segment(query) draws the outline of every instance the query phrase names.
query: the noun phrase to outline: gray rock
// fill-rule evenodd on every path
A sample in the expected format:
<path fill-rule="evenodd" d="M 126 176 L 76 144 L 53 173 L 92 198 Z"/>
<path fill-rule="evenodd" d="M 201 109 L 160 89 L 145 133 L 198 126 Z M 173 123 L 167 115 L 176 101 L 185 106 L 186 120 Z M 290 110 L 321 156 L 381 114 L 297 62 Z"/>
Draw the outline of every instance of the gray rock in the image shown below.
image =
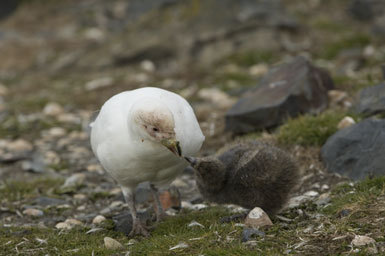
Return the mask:
<path fill-rule="evenodd" d="M 41 196 L 43 197 L 38 197 L 34 199 L 33 204 L 45 207 L 49 206 L 62 205 L 67 204 L 67 201 L 60 199 L 47 197 Z"/>
<path fill-rule="evenodd" d="M 385 10 L 385 2 L 382 0 L 353 0 L 350 5 L 349 7 L 349 11 L 352 15 L 356 19 L 365 21 L 372 20 L 377 16 L 381 15 Z"/>
<path fill-rule="evenodd" d="M 348 177 L 354 180 L 360 180 L 372 175 L 385 175 L 385 164 L 384 160 L 385 150 L 385 120 L 365 119 L 365 120 L 339 131 L 330 137 L 321 149 L 321 154 L 322 160 L 328 170 Z"/>
<path fill-rule="evenodd" d="M 21 162 L 22 168 L 23 170 L 34 173 L 44 173 L 46 170 L 46 165 L 44 161 L 44 159 L 42 155 L 38 153 L 33 153 L 31 156 L 32 159 L 30 160 L 26 160 Z"/>
<path fill-rule="evenodd" d="M 263 237 L 265 236 L 265 233 L 255 228 L 244 228 L 242 232 L 242 235 L 241 242 L 246 242 L 250 240 L 251 238 L 256 236 Z"/>
<path fill-rule="evenodd" d="M 117 231 L 121 232 L 127 235 L 129 235 L 130 232 L 132 228 L 132 217 L 130 213 L 126 212 L 113 217 L 112 218 L 115 224 L 114 230 Z M 151 218 L 151 213 L 148 211 L 144 212 L 138 212 L 138 216 L 143 224 L 146 224 Z"/>
<path fill-rule="evenodd" d="M 19 5 L 19 1 L 13 0 L 4 0 L 0 2 L 0 20 L 3 19 L 4 19 L 10 15 L 16 10 L 18 5 Z"/>
<path fill-rule="evenodd" d="M 315 67 L 303 57 L 299 56 L 292 61 L 278 66 L 269 71 L 267 75 L 263 77 L 259 85 L 245 92 L 241 98 L 226 114 L 226 130 L 231 131 L 236 134 L 240 134 L 273 127 L 281 123 L 288 117 L 293 117 L 306 112 L 315 113 L 319 113 L 327 107 L 328 103 L 328 90 L 333 89 L 334 87 L 333 81 L 325 70 Z"/>
<path fill-rule="evenodd" d="M 366 116 L 370 116 L 378 114 L 385 113 L 385 83 L 381 83 L 381 84 L 374 86 L 368 87 L 363 89 L 359 92 L 358 101 L 354 107 L 355 111 Z"/>

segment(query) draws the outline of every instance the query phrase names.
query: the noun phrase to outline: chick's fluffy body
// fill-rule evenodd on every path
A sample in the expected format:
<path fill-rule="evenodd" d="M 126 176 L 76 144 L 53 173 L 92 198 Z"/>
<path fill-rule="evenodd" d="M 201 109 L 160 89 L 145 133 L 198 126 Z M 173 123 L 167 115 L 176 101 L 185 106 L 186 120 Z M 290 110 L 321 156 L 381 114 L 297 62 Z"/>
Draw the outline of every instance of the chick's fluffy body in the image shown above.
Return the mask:
<path fill-rule="evenodd" d="M 299 175 L 298 169 L 290 156 L 282 150 L 273 146 L 259 142 L 245 142 L 228 146 L 223 149 L 215 156 L 198 159 L 197 164 L 193 166 L 196 170 L 196 177 L 197 185 L 201 193 L 207 200 L 219 203 L 230 203 L 239 205 L 243 207 L 251 209 L 257 206 L 260 207 L 270 215 L 276 214 L 288 200 L 289 194 L 296 185 L 298 181 Z"/>

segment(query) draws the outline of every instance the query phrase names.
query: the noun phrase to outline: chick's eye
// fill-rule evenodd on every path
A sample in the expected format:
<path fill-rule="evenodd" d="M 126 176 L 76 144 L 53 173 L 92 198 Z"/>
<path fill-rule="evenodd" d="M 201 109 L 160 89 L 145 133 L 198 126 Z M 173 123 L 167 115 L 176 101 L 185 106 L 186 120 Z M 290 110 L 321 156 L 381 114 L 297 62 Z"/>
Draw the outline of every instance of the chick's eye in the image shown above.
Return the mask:
<path fill-rule="evenodd" d="M 159 129 L 155 127 L 152 129 L 154 132 L 158 132 L 159 130 Z"/>

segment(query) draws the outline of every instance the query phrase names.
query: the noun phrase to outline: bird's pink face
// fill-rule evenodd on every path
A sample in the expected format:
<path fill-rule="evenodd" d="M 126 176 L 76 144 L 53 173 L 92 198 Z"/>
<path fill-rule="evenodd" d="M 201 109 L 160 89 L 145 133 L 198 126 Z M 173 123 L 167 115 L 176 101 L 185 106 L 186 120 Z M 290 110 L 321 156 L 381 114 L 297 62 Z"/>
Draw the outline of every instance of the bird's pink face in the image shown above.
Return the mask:
<path fill-rule="evenodd" d="M 179 145 L 179 141 L 176 140 L 175 125 L 173 117 L 171 113 L 165 113 L 157 111 L 140 111 L 137 115 L 136 119 L 142 130 L 143 129 L 150 139 L 156 142 L 160 143 L 167 148 L 177 156 L 181 156 L 182 154 L 181 149 Z"/>

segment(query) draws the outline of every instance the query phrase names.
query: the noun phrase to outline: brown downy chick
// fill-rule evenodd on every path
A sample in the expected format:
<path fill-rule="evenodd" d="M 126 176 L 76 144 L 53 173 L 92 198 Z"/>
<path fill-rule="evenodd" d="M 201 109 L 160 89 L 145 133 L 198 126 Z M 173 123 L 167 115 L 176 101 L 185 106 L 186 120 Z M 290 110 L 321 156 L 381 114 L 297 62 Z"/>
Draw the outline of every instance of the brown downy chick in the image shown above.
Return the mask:
<path fill-rule="evenodd" d="M 185 157 L 195 170 L 197 185 L 203 197 L 210 201 L 218 203 L 227 203 L 236 204 L 249 209 L 256 207 L 261 207 L 264 211 L 270 215 L 276 214 L 284 205 L 288 201 L 289 194 L 298 182 L 299 178 L 299 172 L 293 160 L 287 153 L 276 147 L 259 142 L 256 141 L 239 143 L 226 148 L 218 155 L 200 158 Z"/>

